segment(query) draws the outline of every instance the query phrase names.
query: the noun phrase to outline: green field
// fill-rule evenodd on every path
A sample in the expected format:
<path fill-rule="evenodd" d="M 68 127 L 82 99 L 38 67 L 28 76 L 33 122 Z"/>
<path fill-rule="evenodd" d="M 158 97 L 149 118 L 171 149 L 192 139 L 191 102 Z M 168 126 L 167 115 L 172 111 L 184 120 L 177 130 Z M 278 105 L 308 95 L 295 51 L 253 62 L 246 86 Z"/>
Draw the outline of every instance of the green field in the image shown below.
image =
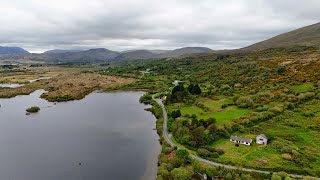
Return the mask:
<path fill-rule="evenodd" d="M 314 87 L 313 83 L 303 83 L 305 84 L 295 85 L 291 86 L 290 89 L 300 92 L 306 92 L 314 88 Z"/>
<path fill-rule="evenodd" d="M 250 110 L 241 108 L 239 108 L 236 106 L 230 106 L 222 109 L 221 107 L 223 104 L 227 104 L 232 103 L 232 99 L 228 98 L 220 97 L 222 98 L 218 100 L 214 100 L 207 98 L 201 98 L 197 99 L 197 101 L 204 105 L 207 109 L 204 109 L 195 105 L 189 106 L 182 106 L 184 105 L 178 103 L 174 105 L 171 105 L 170 108 L 175 110 L 180 108 L 182 115 L 186 115 L 188 114 L 190 115 L 195 114 L 198 118 L 199 119 L 203 119 L 205 120 L 211 117 L 211 118 L 215 118 L 217 120 L 217 124 L 222 126 L 226 124 L 227 126 L 230 122 L 230 121 L 236 118 L 242 117 L 246 116 L 250 114 Z"/>
<path fill-rule="evenodd" d="M 312 175 L 315 175 L 320 172 L 320 133 L 319 129 L 320 125 L 320 116 L 318 107 L 320 106 L 320 100 L 313 100 L 300 107 L 298 111 L 285 111 L 282 116 L 274 118 L 268 121 L 259 124 L 250 129 L 257 129 L 256 134 L 237 134 L 241 136 L 251 138 L 254 140 L 257 134 L 263 133 L 273 137 L 273 139 L 266 146 L 253 143 L 253 146 L 240 145 L 240 147 L 236 147 L 234 143 L 228 141 L 230 139 L 222 139 L 211 145 L 214 147 L 219 148 L 224 150 L 225 154 L 219 157 L 216 161 L 230 163 L 238 165 L 266 169 L 285 170 L 293 172 L 299 172 L 303 173 L 308 172 Z M 305 112 L 313 113 L 310 117 L 306 117 Z"/>

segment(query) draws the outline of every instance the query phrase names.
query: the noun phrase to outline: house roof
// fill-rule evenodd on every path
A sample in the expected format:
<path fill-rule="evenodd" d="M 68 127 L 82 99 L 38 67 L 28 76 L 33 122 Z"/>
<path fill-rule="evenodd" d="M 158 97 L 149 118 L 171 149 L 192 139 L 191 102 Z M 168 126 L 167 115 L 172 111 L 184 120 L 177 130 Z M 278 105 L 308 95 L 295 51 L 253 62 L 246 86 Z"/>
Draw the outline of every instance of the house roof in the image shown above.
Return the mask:
<path fill-rule="evenodd" d="M 238 141 L 242 142 L 251 143 L 252 141 L 253 140 L 249 138 L 245 138 L 236 136 L 231 136 L 230 139 L 234 141 Z"/>
<path fill-rule="evenodd" d="M 265 134 L 261 134 L 256 137 L 258 138 L 263 138 L 268 139 L 266 135 Z"/>

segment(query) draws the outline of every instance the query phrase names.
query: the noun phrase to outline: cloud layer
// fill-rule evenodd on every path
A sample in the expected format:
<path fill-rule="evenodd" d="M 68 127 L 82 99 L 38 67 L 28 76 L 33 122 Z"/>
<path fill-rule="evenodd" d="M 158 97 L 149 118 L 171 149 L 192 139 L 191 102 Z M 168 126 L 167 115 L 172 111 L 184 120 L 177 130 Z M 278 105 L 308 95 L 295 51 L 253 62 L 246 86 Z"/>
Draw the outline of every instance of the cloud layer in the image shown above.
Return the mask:
<path fill-rule="evenodd" d="M 226 49 L 243 47 L 293 29 L 318 22 L 320 15 L 320 0 L 306 0 L 302 1 L 294 0 L 214 0 L 151 0 L 63 0 L 2 0 L 0 8 L 0 45 L 19 46 L 34 52 L 39 52 L 50 49 L 83 49 L 101 47 L 117 50 L 140 49 L 171 49 L 186 46 L 205 46 L 214 49 Z"/>

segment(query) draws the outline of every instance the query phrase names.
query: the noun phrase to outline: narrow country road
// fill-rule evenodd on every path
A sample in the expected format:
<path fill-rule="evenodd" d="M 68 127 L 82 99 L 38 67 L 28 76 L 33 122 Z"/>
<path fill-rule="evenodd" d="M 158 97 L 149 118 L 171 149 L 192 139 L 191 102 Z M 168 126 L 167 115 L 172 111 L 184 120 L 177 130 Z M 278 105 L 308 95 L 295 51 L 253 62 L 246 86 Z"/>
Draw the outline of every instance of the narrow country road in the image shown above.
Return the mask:
<path fill-rule="evenodd" d="M 168 118 L 166 110 L 164 105 L 161 99 L 156 99 L 154 94 L 151 98 L 155 101 L 161 106 L 163 113 L 163 136 L 167 143 L 174 147 L 175 146 L 179 149 L 180 147 L 175 144 L 171 139 L 167 129 L 167 120 Z M 195 159 L 201 162 L 209 164 L 215 166 L 220 166 L 229 169 L 239 169 L 239 167 L 224 164 L 207 160 L 193 154 L 190 154 L 191 158 Z M 276 172 L 262 170 L 260 170 L 245 168 L 240 168 L 240 170 L 249 172 L 266 173 L 264 174 L 274 173 L 278 173 Z M 305 176 L 294 174 L 287 174 L 292 177 L 296 177 L 301 178 Z M 316 179 L 320 180 L 320 178 L 313 177 Z"/>

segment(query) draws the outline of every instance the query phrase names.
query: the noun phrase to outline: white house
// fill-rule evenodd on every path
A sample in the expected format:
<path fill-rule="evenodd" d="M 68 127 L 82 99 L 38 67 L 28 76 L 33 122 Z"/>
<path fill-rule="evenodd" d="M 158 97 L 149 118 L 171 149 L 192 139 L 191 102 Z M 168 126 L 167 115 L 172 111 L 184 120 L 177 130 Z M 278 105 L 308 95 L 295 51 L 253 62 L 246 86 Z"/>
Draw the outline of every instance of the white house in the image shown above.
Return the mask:
<path fill-rule="evenodd" d="M 176 86 L 180 84 L 181 83 L 183 82 L 179 80 L 176 80 L 171 83 Z"/>
<path fill-rule="evenodd" d="M 253 140 L 249 138 L 245 138 L 236 136 L 231 136 L 230 139 L 231 142 L 234 142 L 240 144 L 249 145 L 250 146 L 253 141 Z"/>
<path fill-rule="evenodd" d="M 265 144 L 266 145 L 268 141 L 268 139 L 265 134 L 261 134 L 257 136 L 256 139 L 256 143 L 259 144 Z"/>

